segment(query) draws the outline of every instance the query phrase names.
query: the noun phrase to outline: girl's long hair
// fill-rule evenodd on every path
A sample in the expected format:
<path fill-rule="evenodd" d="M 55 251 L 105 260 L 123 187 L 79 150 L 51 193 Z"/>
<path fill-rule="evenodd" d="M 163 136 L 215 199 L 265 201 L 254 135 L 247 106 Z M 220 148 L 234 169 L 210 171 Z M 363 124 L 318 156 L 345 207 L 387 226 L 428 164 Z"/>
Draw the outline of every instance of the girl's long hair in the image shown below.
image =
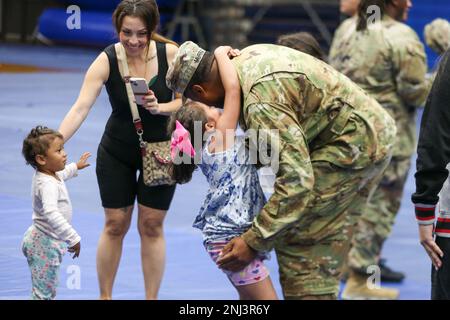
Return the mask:
<path fill-rule="evenodd" d="M 297 33 L 288 34 L 280 36 L 277 40 L 277 44 L 288 47 L 306 53 L 315 57 L 325 62 L 326 58 L 324 53 L 319 44 L 312 34 L 305 32 L 299 32 Z"/>
<path fill-rule="evenodd" d="M 195 146 L 194 139 L 202 139 L 202 149 L 204 144 L 203 138 L 205 131 L 205 125 L 208 120 L 203 110 L 198 106 L 196 102 L 190 101 L 179 108 L 177 112 L 173 113 L 170 118 L 168 125 L 168 132 L 171 136 L 176 127 L 176 121 L 178 120 L 189 133 L 192 145 Z M 189 158 L 189 161 L 177 161 L 172 164 L 171 172 L 173 178 L 177 183 L 181 184 L 189 182 L 192 178 L 193 173 L 197 167 L 193 158 Z M 201 136 L 199 136 L 199 132 L 195 132 L 196 122 L 200 122 L 197 126 L 201 125 Z M 177 155 L 180 159 L 186 159 L 186 155 L 179 151 Z M 196 154 L 201 155 L 202 150 L 196 150 Z M 195 159 L 199 159 L 198 155 Z"/>

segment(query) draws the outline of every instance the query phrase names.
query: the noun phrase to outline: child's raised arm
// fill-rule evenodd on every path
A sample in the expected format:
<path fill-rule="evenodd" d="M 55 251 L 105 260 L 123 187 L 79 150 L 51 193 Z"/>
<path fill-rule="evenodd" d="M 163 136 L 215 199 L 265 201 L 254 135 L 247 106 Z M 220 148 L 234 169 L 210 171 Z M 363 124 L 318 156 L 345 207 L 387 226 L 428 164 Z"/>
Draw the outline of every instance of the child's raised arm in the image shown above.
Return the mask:
<path fill-rule="evenodd" d="M 225 135 L 227 130 L 234 130 L 236 129 L 240 113 L 241 88 L 236 70 L 231 61 L 230 60 L 230 56 L 235 56 L 239 54 L 239 50 L 235 50 L 228 46 L 219 46 L 214 52 L 215 57 L 217 62 L 221 80 L 225 90 L 224 111 L 215 127 Z"/>

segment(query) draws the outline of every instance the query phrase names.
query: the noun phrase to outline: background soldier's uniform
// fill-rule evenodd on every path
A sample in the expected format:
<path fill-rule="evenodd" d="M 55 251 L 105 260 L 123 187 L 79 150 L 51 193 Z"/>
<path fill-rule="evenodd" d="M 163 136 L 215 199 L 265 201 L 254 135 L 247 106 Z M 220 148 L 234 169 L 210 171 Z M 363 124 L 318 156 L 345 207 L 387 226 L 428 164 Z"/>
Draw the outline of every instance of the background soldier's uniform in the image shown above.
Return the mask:
<path fill-rule="evenodd" d="M 450 22 L 445 19 L 437 18 L 432 21 L 425 26 L 424 31 L 424 38 L 427 45 L 434 51 L 439 55 L 443 54 L 450 46 Z"/>
<path fill-rule="evenodd" d="M 306 54 L 285 47 L 270 45 L 255 45 L 243 49 L 240 56 L 232 60 L 237 70 L 243 93 L 243 116 L 242 123 L 245 129 L 278 129 L 280 138 L 277 143 L 273 143 L 268 146 L 279 150 L 279 165 L 273 194 L 248 231 L 242 236 L 248 245 L 259 251 L 276 249 L 283 291 L 285 298 L 298 298 L 303 296 L 338 295 L 339 272 L 348 252 L 353 219 L 348 212 L 355 212 L 355 207 L 366 202 L 370 192 L 378 183 L 389 160 L 396 131 L 394 121 L 380 105 L 350 80 L 326 64 Z"/>
<path fill-rule="evenodd" d="M 395 119 L 397 127 L 397 138 L 394 148 L 392 160 L 385 172 L 382 181 L 364 211 L 356 229 L 348 262 L 349 266 L 354 269 L 364 270 L 371 265 L 377 265 L 383 243 L 390 233 L 401 202 L 402 194 L 410 165 L 410 159 L 415 150 L 416 138 L 416 108 L 423 105 L 429 91 L 430 83 L 424 78 L 427 70 L 426 58 L 423 46 L 415 32 L 408 26 L 386 15 L 379 23 L 369 24 L 369 28 L 364 31 L 356 31 L 357 18 L 351 18 L 344 22 L 337 32 L 330 51 L 330 64 L 350 78 L 378 101 L 391 115 Z"/>

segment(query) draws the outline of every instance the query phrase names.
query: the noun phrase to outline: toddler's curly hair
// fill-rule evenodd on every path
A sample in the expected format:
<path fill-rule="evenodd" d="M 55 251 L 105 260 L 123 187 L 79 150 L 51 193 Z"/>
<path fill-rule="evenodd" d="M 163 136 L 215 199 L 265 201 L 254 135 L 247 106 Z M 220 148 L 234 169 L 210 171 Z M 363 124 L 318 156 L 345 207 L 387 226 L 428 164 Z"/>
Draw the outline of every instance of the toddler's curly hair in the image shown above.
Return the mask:
<path fill-rule="evenodd" d="M 31 165 L 34 169 L 38 169 L 38 164 L 35 159 L 37 155 L 46 155 L 52 141 L 56 138 L 64 139 L 63 138 L 62 134 L 54 130 L 44 126 L 39 125 L 34 128 L 30 132 L 23 142 L 22 153 L 26 161 L 26 164 Z"/>

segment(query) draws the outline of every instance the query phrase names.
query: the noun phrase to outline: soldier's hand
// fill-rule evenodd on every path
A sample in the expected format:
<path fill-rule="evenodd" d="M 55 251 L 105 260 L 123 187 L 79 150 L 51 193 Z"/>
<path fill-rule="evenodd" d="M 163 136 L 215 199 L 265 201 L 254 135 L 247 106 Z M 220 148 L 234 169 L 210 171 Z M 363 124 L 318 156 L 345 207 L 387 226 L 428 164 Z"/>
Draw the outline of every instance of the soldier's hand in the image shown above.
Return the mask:
<path fill-rule="evenodd" d="M 419 232 L 420 242 L 429 256 L 436 270 L 438 270 L 442 265 L 441 257 L 442 259 L 443 253 L 436 243 L 433 237 L 433 231 L 434 225 L 432 224 L 430 225 L 419 225 Z"/>
<path fill-rule="evenodd" d="M 245 268 L 256 256 L 257 252 L 247 245 L 245 241 L 241 237 L 236 237 L 229 242 L 223 249 L 217 261 L 219 268 L 235 272 L 239 271 Z"/>

